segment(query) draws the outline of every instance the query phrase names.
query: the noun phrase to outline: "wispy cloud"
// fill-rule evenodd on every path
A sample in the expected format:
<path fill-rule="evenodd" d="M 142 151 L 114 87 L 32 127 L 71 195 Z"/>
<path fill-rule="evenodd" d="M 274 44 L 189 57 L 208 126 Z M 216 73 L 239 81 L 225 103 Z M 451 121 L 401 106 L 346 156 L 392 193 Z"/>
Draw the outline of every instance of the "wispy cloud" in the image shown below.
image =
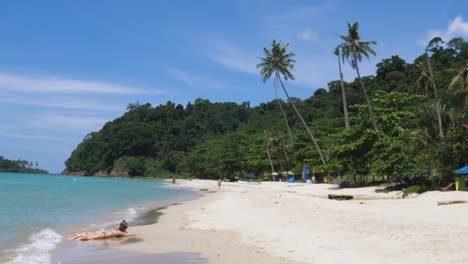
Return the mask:
<path fill-rule="evenodd" d="M 253 74 L 258 74 L 256 67 L 258 60 L 256 55 L 247 53 L 243 51 L 234 45 L 224 42 L 218 42 L 213 45 L 212 55 L 212 59 L 216 62 L 231 69 L 246 73 Z"/>
<path fill-rule="evenodd" d="M 35 106 L 44 107 L 81 110 L 109 111 L 114 111 L 125 110 L 125 105 L 113 105 L 99 102 L 95 101 L 76 99 L 59 98 L 53 99 L 54 98 L 44 99 L 38 99 L 2 96 L 0 98 L 0 102 L 6 103 Z"/>
<path fill-rule="evenodd" d="M 201 88 L 206 88 L 218 90 L 227 90 L 228 88 L 226 84 L 220 82 L 215 80 L 211 76 L 190 73 L 186 71 L 176 68 L 171 68 L 166 71 L 173 77 L 173 78 L 184 83 L 189 86 Z"/>
<path fill-rule="evenodd" d="M 24 139 L 44 140 L 51 140 L 66 141 L 66 139 L 60 137 L 56 137 L 47 135 L 35 134 L 29 134 L 12 132 L 8 132 L 0 131 L 0 136 L 3 137 L 7 138 Z"/>
<path fill-rule="evenodd" d="M 336 80 L 338 77 L 338 68 L 335 56 L 330 52 L 329 54 L 313 55 L 308 54 L 298 51 L 296 54 L 296 60 L 295 70 L 293 73 L 295 76 L 295 80 L 289 82 L 292 84 L 314 90 L 318 88 L 326 88 L 326 85 L 332 80 Z M 232 44 L 225 44 L 226 49 L 224 60 L 215 59 L 215 61 L 233 70 L 254 75 L 259 75 L 258 71 L 254 66 L 259 62 L 253 60 L 257 57 L 244 51 Z M 370 63 L 363 62 L 361 66 L 361 71 L 363 75 L 373 74 L 376 68 Z M 354 71 L 352 71 L 350 67 L 343 67 L 346 79 L 350 81 L 354 80 Z"/>
<path fill-rule="evenodd" d="M 314 31 L 313 32 L 312 28 L 308 27 L 303 31 L 298 33 L 297 36 L 298 39 L 306 41 L 309 40 L 316 40 L 318 38 L 318 34 Z"/>
<path fill-rule="evenodd" d="M 0 91 L 30 92 L 31 93 L 49 93 L 72 94 L 82 93 L 101 94 L 161 94 L 165 93 L 161 90 L 149 87 L 131 86 L 99 81 L 93 81 L 63 78 L 55 76 L 31 76 L 14 74 L 10 73 L 0 72 Z"/>
<path fill-rule="evenodd" d="M 468 36 L 468 22 L 463 20 L 462 16 L 457 16 L 451 21 L 450 21 L 446 30 L 430 30 L 424 38 L 419 40 L 418 43 L 419 45 L 426 46 L 430 40 L 434 38 L 435 37 L 440 37 L 445 41 L 447 41 L 455 37 L 464 37 Z"/>
<path fill-rule="evenodd" d="M 299 26 L 307 25 L 315 19 L 329 12 L 335 7 L 329 3 L 324 4 L 298 6 L 287 9 L 283 9 L 271 11 L 271 15 L 260 18 L 259 24 L 263 26 L 267 30 L 271 30 L 275 32 L 282 31 L 289 31 L 293 28 L 297 28 Z"/>
<path fill-rule="evenodd" d="M 85 116 L 53 114 L 47 114 L 34 117 L 32 123 L 36 126 L 42 128 L 48 129 L 65 130 L 83 132 L 87 133 L 91 131 L 96 131 L 102 128 L 102 127 L 108 120 L 103 118 L 90 116 Z"/>

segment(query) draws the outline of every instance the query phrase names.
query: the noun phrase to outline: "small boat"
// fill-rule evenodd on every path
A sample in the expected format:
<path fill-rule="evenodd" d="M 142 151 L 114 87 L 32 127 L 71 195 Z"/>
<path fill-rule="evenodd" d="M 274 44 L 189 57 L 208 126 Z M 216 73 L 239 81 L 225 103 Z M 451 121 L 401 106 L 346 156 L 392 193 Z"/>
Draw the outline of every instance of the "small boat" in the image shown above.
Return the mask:
<path fill-rule="evenodd" d="M 246 184 L 259 185 L 261 184 L 261 182 L 249 181 L 238 181 L 238 183 Z"/>

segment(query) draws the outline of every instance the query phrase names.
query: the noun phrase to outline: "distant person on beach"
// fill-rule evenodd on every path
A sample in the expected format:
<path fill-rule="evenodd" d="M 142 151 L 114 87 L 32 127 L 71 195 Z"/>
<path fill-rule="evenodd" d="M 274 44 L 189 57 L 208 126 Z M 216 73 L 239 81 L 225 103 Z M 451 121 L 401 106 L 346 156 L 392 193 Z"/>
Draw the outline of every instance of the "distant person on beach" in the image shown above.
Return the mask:
<path fill-rule="evenodd" d="M 172 183 L 175 184 L 176 182 L 176 180 L 174 176 L 172 179 Z"/>
<path fill-rule="evenodd" d="M 221 182 L 221 178 L 219 178 L 217 182 L 218 187 L 218 191 L 220 191 L 222 180 Z"/>
<path fill-rule="evenodd" d="M 131 234 L 126 231 L 128 227 L 128 224 L 124 219 L 119 225 L 112 230 L 108 230 L 97 232 L 89 232 L 77 233 L 67 239 L 70 240 L 78 240 L 82 241 L 91 240 L 95 240 L 111 238 L 118 237 L 130 237 L 137 236 L 137 234 Z"/>

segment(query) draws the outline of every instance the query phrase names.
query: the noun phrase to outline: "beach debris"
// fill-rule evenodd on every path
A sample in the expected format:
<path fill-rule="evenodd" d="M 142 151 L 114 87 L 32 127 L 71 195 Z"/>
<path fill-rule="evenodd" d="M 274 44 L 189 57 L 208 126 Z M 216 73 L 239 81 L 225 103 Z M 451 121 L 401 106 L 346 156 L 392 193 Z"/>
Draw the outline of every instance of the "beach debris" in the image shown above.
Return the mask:
<path fill-rule="evenodd" d="M 443 192 L 450 191 L 454 189 L 454 183 L 451 183 L 445 187 L 441 188 L 440 190 Z"/>
<path fill-rule="evenodd" d="M 409 186 L 405 183 L 400 183 L 400 184 L 389 186 L 386 187 L 382 189 L 376 189 L 375 192 L 378 193 L 387 193 L 395 191 L 400 191 Z"/>
<path fill-rule="evenodd" d="M 328 194 L 328 198 L 334 200 L 349 200 L 353 199 L 353 196 L 351 195 L 342 195 L 332 194 Z"/>
<path fill-rule="evenodd" d="M 443 205 L 458 204 L 468 203 L 468 201 L 464 200 L 452 200 L 450 201 L 441 201 L 436 204 L 439 205 Z"/>

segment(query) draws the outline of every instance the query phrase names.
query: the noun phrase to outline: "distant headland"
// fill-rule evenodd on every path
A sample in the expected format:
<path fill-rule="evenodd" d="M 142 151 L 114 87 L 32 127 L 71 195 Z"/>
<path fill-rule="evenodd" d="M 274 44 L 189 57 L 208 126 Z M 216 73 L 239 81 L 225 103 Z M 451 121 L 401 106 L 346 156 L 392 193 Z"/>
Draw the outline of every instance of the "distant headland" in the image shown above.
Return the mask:
<path fill-rule="evenodd" d="M 0 156 L 0 172 L 12 172 L 29 173 L 48 174 L 47 170 L 40 169 L 38 168 L 39 164 L 36 162 L 29 161 L 25 160 L 9 160 L 2 156 Z"/>

